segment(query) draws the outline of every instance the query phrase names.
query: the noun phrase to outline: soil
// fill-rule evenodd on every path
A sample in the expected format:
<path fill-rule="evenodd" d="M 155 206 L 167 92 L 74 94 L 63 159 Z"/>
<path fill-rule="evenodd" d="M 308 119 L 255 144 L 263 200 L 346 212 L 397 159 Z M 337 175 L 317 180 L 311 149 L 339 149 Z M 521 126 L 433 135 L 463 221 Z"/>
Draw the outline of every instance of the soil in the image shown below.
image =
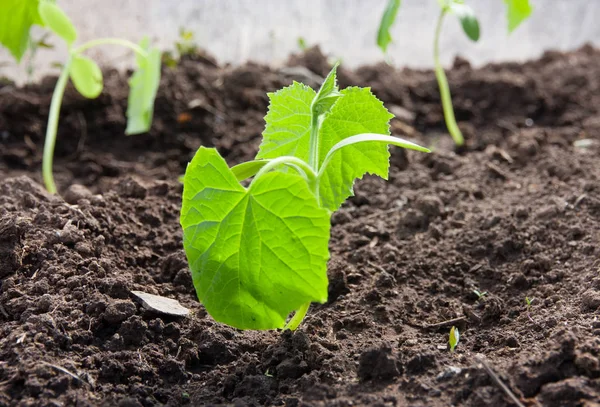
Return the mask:
<path fill-rule="evenodd" d="M 397 117 L 391 122 L 393 133 L 436 148 L 432 155 L 393 150 L 389 182 L 368 176 L 356 184 L 356 193 L 332 219 L 329 303 L 313 306 L 298 332 L 242 332 L 213 322 L 196 299 L 182 247 L 178 215 L 182 187 L 176 180 L 199 145 L 216 146 L 231 164 L 252 158 L 258 147 L 268 100 L 266 94 L 297 79 L 315 85 L 330 67 L 317 47 L 290 58 L 290 68 L 276 69 L 251 63 L 240 67 L 219 66 L 207 54 L 186 58 L 174 69 L 165 69 L 156 104 L 154 124 L 149 134 L 125 137 L 126 77 L 114 71 L 105 71 L 105 90 L 97 100 L 85 100 L 68 88 L 62 112 L 54 171 L 62 196 L 49 196 L 40 185 L 43 133 L 55 77 L 21 89 L 4 82 L 0 93 L 0 406 L 35 406 L 282 405 L 295 406 L 515 406 L 482 365 L 489 366 L 525 406 L 600 406 L 600 51 L 587 46 L 570 53 L 547 52 L 541 59 L 523 64 L 493 64 L 476 70 L 459 58 L 449 75 L 458 120 L 467 140 L 466 148 L 454 149 L 444 127 L 435 78 L 431 71 L 401 70 L 382 64 L 339 73 L 341 85 L 370 86 Z M 175 299 L 193 311 L 192 317 L 169 317 L 146 310 L 129 294 L 134 289 Z M 448 350 L 448 334 L 453 325 L 461 331 L 460 341 L 454 353 Z M 487 293 L 479 299 L 474 290 Z"/>

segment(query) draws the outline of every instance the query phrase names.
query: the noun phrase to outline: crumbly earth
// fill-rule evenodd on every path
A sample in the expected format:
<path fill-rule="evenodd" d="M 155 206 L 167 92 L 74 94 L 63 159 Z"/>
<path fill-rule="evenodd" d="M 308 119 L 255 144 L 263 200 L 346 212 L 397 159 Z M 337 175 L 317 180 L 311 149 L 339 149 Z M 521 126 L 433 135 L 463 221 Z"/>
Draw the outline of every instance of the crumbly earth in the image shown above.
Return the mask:
<path fill-rule="evenodd" d="M 458 120 L 467 140 L 466 148 L 454 149 L 445 130 L 435 78 L 431 71 L 398 70 L 383 64 L 340 73 L 341 86 L 370 86 L 397 117 L 391 124 L 393 133 L 435 147 L 432 155 L 393 150 L 389 182 L 368 176 L 356 184 L 356 194 L 332 219 L 329 303 L 314 306 L 298 332 L 242 332 L 213 322 L 196 299 L 182 247 L 178 213 L 182 189 L 176 180 L 199 145 L 216 146 L 231 164 L 254 157 L 268 103 L 266 94 L 297 79 L 314 86 L 330 67 L 318 48 L 290 58 L 289 67 L 281 70 L 253 64 L 235 68 L 219 66 L 206 54 L 187 58 L 174 70 L 165 69 L 157 101 L 154 125 L 149 135 L 123 136 L 127 79 L 113 71 L 105 72 L 106 88 L 98 100 L 84 100 L 69 88 L 62 111 L 55 166 L 61 196 L 49 196 L 39 184 L 43 137 L 54 78 L 19 90 L 4 82 L 0 91 L 0 406 L 33 406 L 284 405 L 295 406 L 514 406 L 506 394 L 483 367 L 485 362 L 526 406 L 600 406 L 600 51 L 587 47 L 568 54 L 548 52 L 541 59 L 523 64 L 493 64 L 476 70 L 458 58 L 449 75 Z M 188 318 L 169 317 L 146 310 L 129 293 L 134 289 L 179 300 L 194 313 Z M 453 325 L 461 331 L 460 342 L 453 354 L 448 349 L 448 334 Z M 487 293 L 479 299 L 474 290 Z"/>

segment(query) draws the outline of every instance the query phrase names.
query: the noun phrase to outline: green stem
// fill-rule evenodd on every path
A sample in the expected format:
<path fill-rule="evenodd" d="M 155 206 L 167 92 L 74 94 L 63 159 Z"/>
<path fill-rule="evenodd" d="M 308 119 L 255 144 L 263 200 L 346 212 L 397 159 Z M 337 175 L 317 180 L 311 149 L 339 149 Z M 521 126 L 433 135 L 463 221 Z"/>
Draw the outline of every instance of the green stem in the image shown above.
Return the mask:
<path fill-rule="evenodd" d="M 78 54 L 90 48 L 101 45 L 118 45 L 132 49 L 135 52 L 145 58 L 147 57 L 147 52 L 143 48 L 136 44 L 130 41 L 118 38 L 104 38 L 90 41 L 79 46 L 71 50 L 71 54 Z"/>
<path fill-rule="evenodd" d="M 449 86 L 443 67 L 440 62 L 439 57 L 439 41 L 443 19 L 447 11 L 445 8 L 443 8 L 437 22 L 434 41 L 434 54 L 435 74 L 438 82 L 442 104 L 446 126 L 456 145 L 460 146 L 464 144 L 464 138 L 456 122 L 452 102 Z"/>
<path fill-rule="evenodd" d="M 286 325 L 285 324 L 284 330 L 288 330 L 295 331 L 298 327 L 305 317 L 311 304 L 310 302 L 304 304 L 297 310 L 296 311 L 294 315 Z"/>
<path fill-rule="evenodd" d="M 312 106 L 311 109 L 311 128 L 309 146 L 309 158 L 308 165 L 315 171 L 313 172 L 318 172 L 319 144 L 319 139 L 318 134 L 320 125 L 319 120 L 319 115 Z"/>
<path fill-rule="evenodd" d="M 308 182 L 311 187 L 316 183 L 316 174 L 314 170 L 305 162 L 297 157 L 289 156 L 284 156 L 276 158 L 270 161 L 260 169 L 254 178 L 251 182 L 249 188 L 251 188 L 254 182 L 262 175 L 268 172 L 281 165 L 291 165 L 296 167 L 302 170 L 305 174 L 307 178 Z"/>
<path fill-rule="evenodd" d="M 72 56 L 70 56 L 64 66 L 60 76 L 57 82 L 52 96 L 46 133 L 42 166 L 43 177 L 46 188 L 50 193 L 55 194 L 57 191 L 52 172 L 54 152 L 56 141 L 59 115 L 63 97 L 69 76 L 70 66 L 72 62 Z"/>

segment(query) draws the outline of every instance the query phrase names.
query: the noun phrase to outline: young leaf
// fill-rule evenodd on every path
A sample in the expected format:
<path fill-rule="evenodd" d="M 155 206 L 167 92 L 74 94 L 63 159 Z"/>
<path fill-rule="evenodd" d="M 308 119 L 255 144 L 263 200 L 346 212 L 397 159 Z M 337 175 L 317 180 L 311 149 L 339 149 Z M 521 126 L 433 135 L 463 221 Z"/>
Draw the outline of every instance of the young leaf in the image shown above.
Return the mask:
<path fill-rule="evenodd" d="M 101 70 L 93 60 L 82 55 L 74 55 L 70 70 L 70 76 L 76 89 L 86 98 L 93 99 L 99 96 L 103 88 L 103 78 Z"/>
<path fill-rule="evenodd" d="M 291 173 L 269 172 L 255 179 L 248 189 L 242 187 L 224 160 L 215 150 L 201 147 L 186 170 L 181 215 L 181 222 L 184 232 L 184 247 L 192 273 L 194 285 L 200 300 L 214 319 L 240 329 L 272 329 L 284 327 L 287 316 L 307 302 L 326 302 L 328 280 L 325 265 L 328 259 L 329 213 L 321 208 L 302 177 Z"/>
<path fill-rule="evenodd" d="M 266 125 L 263 135 L 263 139 L 256 157 L 257 159 L 276 158 L 282 156 L 293 155 L 308 162 L 311 122 L 311 104 L 317 93 L 309 87 L 295 81 L 293 84 L 274 93 L 267 94 L 270 100 L 268 113 L 265 117 Z"/>
<path fill-rule="evenodd" d="M 339 98 L 341 95 L 338 89 L 336 75 L 338 64 L 336 63 L 328 74 L 316 95 L 312 103 L 313 114 L 319 116 L 328 112 Z"/>
<path fill-rule="evenodd" d="M 532 14 L 533 8 L 529 1 L 530 0 L 504 0 L 506 4 L 507 8 L 508 30 L 510 34 L 513 31 L 525 20 Z"/>
<path fill-rule="evenodd" d="M 269 112 L 265 118 L 266 126 L 257 159 L 274 158 L 286 155 L 295 156 L 309 163 L 311 124 L 311 107 L 317 95 L 313 90 L 299 83 L 294 84 L 270 95 Z M 322 118 L 318 135 L 318 168 L 320 168 L 329 150 L 337 143 L 345 138 L 365 133 L 389 135 L 389 120 L 393 117 L 376 97 L 366 88 L 351 87 L 338 92 L 335 88 L 335 76 L 330 74 L 321 89 L 332 89 L 331 94 L 324 91 L 318 93 L 337 97 L 336 101 Z M 378 142 L 372 143 L 366 142 L 359 147 L 351 145 L 333 157 L 322 177 L 320 192 L 320 204 L 331 211 L 338 209 L 345 199 L 353 193 L 352 187 L 355 179 L 360 178 L 367 172 L 387 178 L 389 163 L 388 146 Z"/>
<path fill-rule="evenodd" d="M 138 67 L 130 79 L 129 83 L 130 87 L 128 102 L 127 116 L 128 120 L 125 133 L 128 135 L 138 134 L 146 132 L 150 129 L 153 115 L 154 103 L 160 80 L 161 68 L 161 55 L 159 50 L 153 47 L 149 47 L 149 41 L 145 38 L 140 44 L 141 47 L 147 50 L 147 56 L 137 55 L 136 59 Z"/>
<path fill-rule="evenodd" d="M 388 0 L 387 5 L 382 17 L 378 31 L 377 38 L 377 44 L 384 53 L 386 53 L 388 45 L 392 42 L 392 38 L 390 32 L 390 27 L 394 24 L 401 2 L 400 0 Z"/>
<path fill-rule="evenodd" d="M 319 161 L 320 167 L 329 151 L 339 142 L 349 137 L 365 133 L 373 133 L 383 135 L 389 135 L 389 120 L 393 117 L 368 88 L 349 87 L 341 91 L 342 96 L 323 120 L 319 134 L 320 140 L 320 157 Z M 389 161 L 388 145 L 378 142 L 366 142 L 359 145 L 349 145 L 330 158 L 328 165 L 324 168 L 320 183 L 319 194 L 322 206 L 333 211 L 339 208 L 346 198 L 353 195 L 353 184 L 356 178 L 361 178 L 366 173 L 374 174 L 386 179 L 388 175 Z"/>
<path fill-rule="evenodd" d="M 464 32 L 472 41 L 478 41 L 480 36 L 480 32 L 479 23 L 475 15 L 473 10 L 469 6 L 455 0 L 449 3 L 448 6 L 449 11 L 456 15 L 459 19 Z"/>
<path fill-rule="evenodd" d="M 2 0 L 0 3 L 0 44 L 7 48 L 16 60 L 19 62 L 27 49 L 29 42 L 29 34 L 30 28 L 34 23 L 43 27 L 44 23 L 39 14 L 38 9 L 39 0 Z"/>
<path fill-rule="evenodd" d="M 46 26 L 66 41 L 69 46 L 77 39 L 77 32 L 70 19 L 56 4 L 48 0 L 41 0 L 39 7 L 39 13 Z"/>

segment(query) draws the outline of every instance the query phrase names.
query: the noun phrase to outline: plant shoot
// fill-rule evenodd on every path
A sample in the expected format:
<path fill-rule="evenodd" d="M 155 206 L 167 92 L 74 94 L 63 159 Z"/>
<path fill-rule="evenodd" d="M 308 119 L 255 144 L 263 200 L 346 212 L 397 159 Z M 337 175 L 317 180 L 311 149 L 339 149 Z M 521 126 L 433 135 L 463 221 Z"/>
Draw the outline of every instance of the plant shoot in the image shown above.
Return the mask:
<path fill-rule="evenodd" d="M 201 147 L 188 165 L 184 178 L 183 200 L 180 220 L 183 230 L 184 246 L 198 297 L 214 320 L 242 329 L 296 329 L 304 318 L 312 302 L 327 302 L 328 285 L 327 270 L 330 217 L 353 192 L 353 182 L 368 172 L 387 179 L 389 166 L 388 144 L 425 152 L 430 151 L 406 140 L 390 136 L 389 120 L 393 117 L 368 88 L 351 87 L 338 90 L 335 66 L 317 92 L 298 82 L 269 95 L 270 101 L 263 138 L 256 159 L 230 168 L 215 149 Z M 253 177 L 248 187 L 241 186 L 240 181 Z M 285 324 L 291 312 L 295 315 Z"/>

